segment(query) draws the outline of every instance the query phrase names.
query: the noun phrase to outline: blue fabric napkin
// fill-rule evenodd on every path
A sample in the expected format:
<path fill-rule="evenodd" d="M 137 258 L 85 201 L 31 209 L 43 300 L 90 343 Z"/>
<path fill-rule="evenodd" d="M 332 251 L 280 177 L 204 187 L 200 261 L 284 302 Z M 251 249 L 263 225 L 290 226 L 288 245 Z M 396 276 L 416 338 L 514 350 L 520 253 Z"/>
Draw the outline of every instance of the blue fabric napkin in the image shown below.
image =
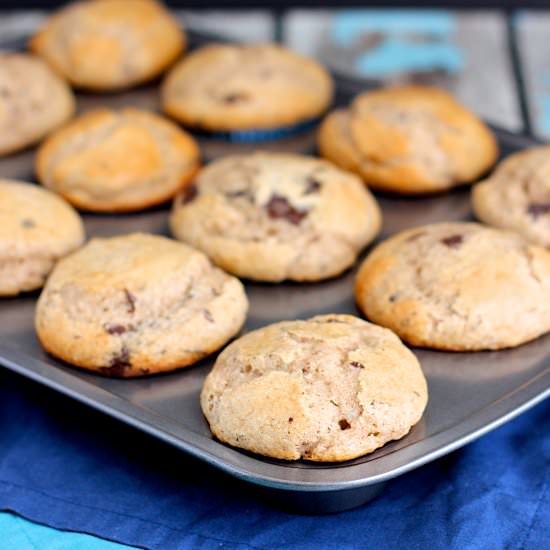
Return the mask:
<path fill-rule="evenodd" d="M 58 530 L 31 522 L 19 516 L 4 512 L 0 514 L 0 547 L 7 549 L 22 550 L 130 550 L 134 547 L 119 544 L 89 535 Z"/>
<path fill-rule="evenodd" d="M 546 402 L 467 447 L 391 482 L 380 497 L 359 509 L 328 516 L 296 516 L 272 509 L 249 496 L 241 486 L 172 448 L 55 393 L 0 369 L 0 508 L 53 527 L 89 533 L 134 546 L 163 550 L 186 548 L 283 548 L 287 549 L 350 548 L 422 548 L 545 549 L 550 547 L 550 402 Z"/>

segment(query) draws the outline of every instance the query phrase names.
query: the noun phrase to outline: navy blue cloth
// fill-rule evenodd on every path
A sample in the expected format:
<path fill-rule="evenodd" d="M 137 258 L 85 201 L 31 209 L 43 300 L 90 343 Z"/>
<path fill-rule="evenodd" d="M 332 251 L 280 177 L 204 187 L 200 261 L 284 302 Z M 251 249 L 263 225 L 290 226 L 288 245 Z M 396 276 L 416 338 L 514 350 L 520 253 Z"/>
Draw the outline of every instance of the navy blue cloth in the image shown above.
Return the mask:
<path fill-rule="evenodd" d="M 162 550 L 186 548 L 368 548 L 545 549 L 550 547 L 550 402 L 546 402 L 463 449 L 390 482 L 384 493 L 373 502 L 351 511 L 328 516 L 298 516 L 274 510 L 247 494 L 241 486 L 172 448 L 55 393 L 0 368 L 0 507 L 49 526 L 90 533 L 130 545 Z"/>

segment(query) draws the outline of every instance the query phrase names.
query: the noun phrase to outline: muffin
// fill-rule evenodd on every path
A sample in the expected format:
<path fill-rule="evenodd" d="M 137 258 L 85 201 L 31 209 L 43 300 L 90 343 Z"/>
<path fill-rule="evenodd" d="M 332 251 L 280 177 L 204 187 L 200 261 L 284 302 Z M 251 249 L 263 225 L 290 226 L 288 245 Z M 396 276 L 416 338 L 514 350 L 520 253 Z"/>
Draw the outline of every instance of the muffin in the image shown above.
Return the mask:
<path fill-rule="evenodd" d="M 473 182 L 485 173 L 494 163 L 498 154 L 496 140 L 487 126 L 446 92 L 440 89 L 418 86 L 404 86 L 377 90 L 358 95 L 347 110 L 338 110 L 330 114 L 323 122 L 319 132 L 319 146 L 321 155 L 346 169 L 352 170 L 361 176 L 366 184 L 374 189 L 404 194 L 418 194 L 444 191 L 456 186 Z"/>
<path fill-rule="evenodd" d="M 235 275 L 261 281 L 276 282 L 288 279 L 296 281 L 317 281 L 338 275 L 351 266 L 362 249 L 378 235 L 381 224 L 381 213 L 376 201 L 355 175 L 344 171 L 325 161 L 311 157 L 281 153 L 258 152 L 254 154 L 229 156 L 213 162 L 201 171 L 191 186 L 187 187 L 176 199 L 170 221 L 172 232 L 176 237 L 202 250 L 219 266 Z"/>
<path fill-rule="evenodd" d="M 35 322 L 38 337 L 45 350 L 68 363 L 106 376 L 133 377 L 169 371 L 191 365 L 221 347 L 238 332 L 245 320 L 248 304 L 242 284 L 235 278 L 214 267 L 203 254 L 181 243 L 159 236 L 143 234 L 132 234 L 104 239 L 94 239 L 78 251 L 60 261 L 49 278 L 37 304 Z"/>
<path fill-rule="evenodd" d="M 218 439 L 233 446 L 278 459 L 292 460 L 303 459 L 322 462 L 349 460 L 372 452 L 386 443 L 404 437 L 420 419 L 426 406 L 428 395 L 427 384 L 417 359 L 392 332 L 349 315 L 329 315 L 298 321 L 287 321 L 270 325 L 246 334 L 227 347 L 219 356 L 213 368 L 205 380 L 201 395 L 201 406 L 213 433 Z"/>
<path fill-rule="evenodd" d="M 171 70 L 162 86 L 162 105 L 166 113 L 187 126 L 212 132 L 227 132 L 278 129 L 296 125 L 315 118 L 322 114 L 331 102 L 333 94 L 333 86 L 331 78 L 325 69 L 316 62 L 276 45 L 266 44 L 249 45 L 213 45 L 202 48 L 188 55 Z"/>
<path fill-rule="evenodd" d="M 472 193 L 472 203 L 475 214 L 479 220 L 489 225 L 518 232 L 530 241 L 541 246 L 550 247 L 550 146 L 540 146 L 512 154 L 499 165 L 491 176 L 474 187 Z"/>
<path fill-rule="evenodd" d="M 56 195 L 33 184 L 10 180 L 0 180 L 0 296 L 14 296 L 24 291 L 30 291 L 40 288 L 53 268 L 58 259 L 78 248 L 83 242 L 85 237 L 83 224 L 78 214 L 64 201 Z"/>
<path fill-rule="evenodd" d="M 68 120 L 75 112 L 75 101 L 69 86 L 58 76 L 39 58 L 33 55 L 22 53 L 5 53 L 0 53 L 0 155 L 9 154 L 39 142 L 48 134 Z"/>
<path fill-rule="evenodd" d="M 199 167 L 199 149 L 194 139 L 174 124 L 153 113 L 132 108 L 126 108 L 119 111 L 101 109 L 84 114 L 50 136 L 39 149 L 36 160 L 36 170 L 40 183 L 61 195 L 78 208 L 100 212 L 130 211 L 143 209 L 163 202 L 171 198 L 189 182 Z"/>
<path fill-rule="evenodd" d="M 30 41 L 30 49 L 44 58 L 47 62 L 76 87 L 99 91 L 111 91 L 130 87 L 155 78 L 177 59 L 184 49 L 186 42 L 185 34 L 176 21 L 162 5 L 154 0 L 86 0 L 70 4 L 53 14 L 38 33 Z"/>
<path fill-rule="evenodd" d="M 378 245 L 365 260 L 357 274 L 355 293 L 358 305 L 369 320 L 394 331 L 398 336 L 411 345 L 451 351 L 497 350 L 514 347 L 534 339 L 550 330 L 550 314 L 546 299 L 550 299 L 550 252 L 541 247 L 532 245 L 515 233 L 490 228 L 474 223 L 442 223 L 418 227 L 401 232 Z"/>

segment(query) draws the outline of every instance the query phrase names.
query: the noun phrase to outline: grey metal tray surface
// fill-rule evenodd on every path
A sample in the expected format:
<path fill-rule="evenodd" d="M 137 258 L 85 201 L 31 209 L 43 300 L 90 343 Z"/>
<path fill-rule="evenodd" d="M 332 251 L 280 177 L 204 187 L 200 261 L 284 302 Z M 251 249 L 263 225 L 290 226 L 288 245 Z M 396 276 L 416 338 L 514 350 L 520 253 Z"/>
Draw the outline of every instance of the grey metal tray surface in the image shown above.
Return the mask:
<path fill-rule="evenodd" d="M 550 395 L 550 335 L 515 349 L 499 352 L 451 353 L 414 349 L 428 380 L 430 397 L 424 417 L 405 438 L 388 444 L 372 454 L 340 464 L 323 464 L 300 461 L 293 463 L 268 459 L 228 447 L 213 438 L 199 407 L 199 393 L 204 379 L 215 359 L 211 357 L 194 366 L 174 373 L 127 380 L 107 379 L 63 364 L 41 350 L 33 331 L 33 314 L 38 293 L 30 293 L 19 297 L 0 300 L 0 364 L 65 394 L 173 445 L 241 480 L 252 483 L 269 501 L 303 513 L 324 513 L 351 508 L 369 500 L 382 490 L 384 482 L 456 449 L 509 420 Z M 358 314 L 353 297 L 354 269 L 340 277 L 317 284 L 263 284 L 247 282 L 246 288 L 251 309 L 243 332 L 284 319 L 307 318 L 318 313 L 331 312 Z M 445 194 L 422 198 L 404 198 L 378 195 L 384 217 L 381 239 L 405 228 L 438 221 L 471 219 L 469 189 L 460 189 Z M 168 205 L 143 212 L 121 215 L 83 215 L 88 236 L 104 236 L 139 231 L 167 234 Z M 132 105 L 158 109 L 157 86 L 151 85 L 131 92 L 100 96 L 79 95 L 80 110 L 102 105 L 115 106 Z M 0 160 L 0 177 L 16 177 L 33 181 L 33 150 Z M 293 138 L 262 144 L 259 148 L 314 153 L 315 134 L 314 130 Z M 255 145 L 236 145 L 200 138 L 206 160 L 229 153 L 256 149 Z M 537 143 L 531 138 L 495 129 L 503 155 Z M 346 104 L 361 88 L 356 84 L 339 81 L 337 103 Z"/>

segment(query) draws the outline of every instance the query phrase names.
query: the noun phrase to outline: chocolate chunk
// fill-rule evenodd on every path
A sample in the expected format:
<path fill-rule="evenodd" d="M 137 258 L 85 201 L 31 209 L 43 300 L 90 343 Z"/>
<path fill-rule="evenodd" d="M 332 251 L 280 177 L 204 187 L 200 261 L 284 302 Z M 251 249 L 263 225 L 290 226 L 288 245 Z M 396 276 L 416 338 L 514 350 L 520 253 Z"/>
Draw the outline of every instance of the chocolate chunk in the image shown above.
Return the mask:
<path fill-rule="evenodd" d="M 539 216 L 549 214 L 550 212 L 550 203 L 532 203 L 528 205 L 527 212 L 536 220 Z"/>
<path fill-rule="evenodd" d="M 294 417 L 289 417 L 288 420 L 289 423 L 292 423 L 294 419 L 292 418 Z"/>
<path fill-rule="evenodd" d="M 214 323 L 215 322 L 213 317 L 211 313 L 208 309 L 204 309 L 203 312 L 204 316 L 208 322 Z"/>
<path fill-rule="evenodd" d="M 450 248 L 456 249 L 459 248 L 463 241 L 463 236 L 461 235 L 454 235 L 441 239 L 441 242 L 445 245 Z"/>
<path fill-rule="evenodd" d="M 132 367 L 130 360 L 129 350 L 124 346 L 123 346 L 118 354 L 114 355 L 111 360 L 108 367 L 103 367 L 99 369 L 101 373 L 107 376 L 120 377 L 124 376 L 125 369 Z"/>
<path fill-rule="evenodd" d="M 349 364 L 353 367 L 363 369 L 366 367 L 361 363 L 357 361 L 353 361 Z"/>
<path fill-rule="evenodd" d="M 120 335 L 126 332 L 127 331 L 127 327 L 123 325 L 119 324 L 106 324 L 104 325 L 104 329 L 108 334 L 115 335 Z"/>
<path fill-rule="evenodd" d="M 180 199 L 181 203 L 182 204 L 186 204 L 193 201 L 198 195 L 198 191 L 197 187 L 193 184 L 190 184 L 184 189 Z"/>
<path fill-rule="evenodd" d="M 351 424 L 345 419 L 340 419 L 338 422 L 339 425 L 341 430 L 346 430 L 351 428 Z"/>
<path fill-rule="evenodd" d="M 132 315 L 135 311 L 135 309 L 136 297 L 126 289 L 124 289 L 125 298 L 127 303 L 127 312 Z"/>
<path fill-rule="evenodd" d="M 282 218 L 295 225 L 299 225 L 300 223 L 307 214 L 307 212 L 297 210 L 290 204 L 286 198 L 275 194 L 266 205 L 267 212 L 270 218 L 277 219 Z"/>
<path fill-rule="evenodd" d="M 398 295 L 394 293 L 395 294 L 390 295 L 389 297 L 389 301 L 390 303 L 394 303 L 397 300 L 398 296 Z"/>
<path fill-rule="evenodd" d="M 26 219 L 21 220 L 21 225 L 25 228 L 33 228 L 37 225 L 36 224 L 33 219 L 28 218 L 24 218 Z"/>
<path fill-rule="evenodd" d="M 240 92 L 241 93 L 231 93 L 226 95 L 222 98 L 225 103 L 229 104 L 233 104 L 247 101 L 249 98 L 248 94 Z"/>
<path fill-rule="evenodd" d="M 320 193 L 319 192 L 321 188 L 321 183 L 313 177 L 309 176 L 306 180 L 306 187 L 304 193 L 304 195 L 316 193 Z"/>

